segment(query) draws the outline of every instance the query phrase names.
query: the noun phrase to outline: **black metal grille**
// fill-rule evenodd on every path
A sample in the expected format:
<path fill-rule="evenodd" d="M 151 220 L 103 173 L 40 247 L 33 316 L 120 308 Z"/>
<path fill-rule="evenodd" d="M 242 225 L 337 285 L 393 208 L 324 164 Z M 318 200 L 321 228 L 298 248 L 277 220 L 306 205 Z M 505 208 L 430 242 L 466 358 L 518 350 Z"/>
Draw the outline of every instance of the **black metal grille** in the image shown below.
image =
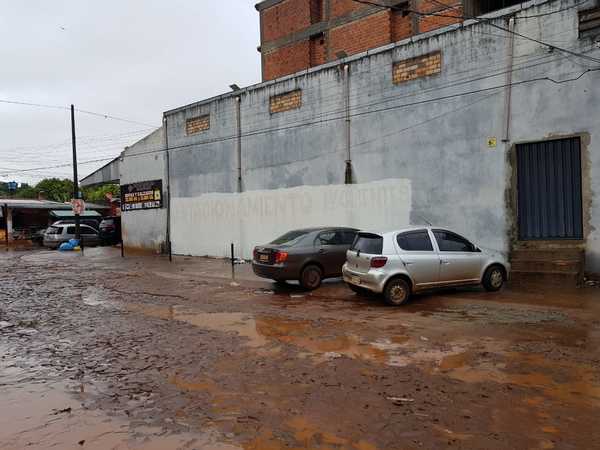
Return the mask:
<path fill-rule="evenodd" d="M 518 216 L 519 238 L 523 240 L 546 239 L 583 239 L 582 208 L 581 155 L 579 138 L 569 138 L 543 142 L 517 145 L 518 199 Z"/>

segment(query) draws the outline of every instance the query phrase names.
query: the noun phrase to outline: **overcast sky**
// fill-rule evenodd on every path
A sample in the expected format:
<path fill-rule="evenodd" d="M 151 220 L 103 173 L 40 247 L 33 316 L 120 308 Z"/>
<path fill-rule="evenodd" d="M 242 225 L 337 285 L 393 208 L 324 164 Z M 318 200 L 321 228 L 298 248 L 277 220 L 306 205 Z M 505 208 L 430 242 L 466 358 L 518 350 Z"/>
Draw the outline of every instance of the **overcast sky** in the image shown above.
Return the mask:
<path fill-rule="evenodd" d="M 142 123 L 134 124 L 80 114 L 76 118 L 80 161 L 116 157 L 123 149 L 148 133 L 151 125 L 160 126 L 163 111 L 228 91 L 231 82 L 243 86 L 260 82 L 259 17 L 252 0 L 228 0 L 221 2 L 202 0 L 106 0 L 96 2 L 77 0 L 0 0 L 0 100 L 67 106 L 74 103 L 77 108 L 121 117 Z M 72 167 L 50 169 L 50 166 L 71 163 L 69 111 L 0 103 L 0 181 L 36 182 L 47 176 L 71 177 Z M 80 179 L 104 164 L 80 164 Z M 19 170 L 40 167 L 46 169 L 32 172 L 13 172 Z"/>

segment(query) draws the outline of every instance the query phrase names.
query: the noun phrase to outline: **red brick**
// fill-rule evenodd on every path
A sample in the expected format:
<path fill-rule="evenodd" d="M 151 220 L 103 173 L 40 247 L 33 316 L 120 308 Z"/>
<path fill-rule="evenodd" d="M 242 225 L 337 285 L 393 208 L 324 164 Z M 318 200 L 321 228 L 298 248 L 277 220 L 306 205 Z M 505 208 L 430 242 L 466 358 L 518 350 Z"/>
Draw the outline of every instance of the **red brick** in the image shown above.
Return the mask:
<path fill-rule="evenodd" d="M 263 62 L 263 80 L 269 80 L 297 72 L 310 67 L 310 59 L 309 40 L 301 42 L 277 49 L 269 53 L 264 55 Z"/>

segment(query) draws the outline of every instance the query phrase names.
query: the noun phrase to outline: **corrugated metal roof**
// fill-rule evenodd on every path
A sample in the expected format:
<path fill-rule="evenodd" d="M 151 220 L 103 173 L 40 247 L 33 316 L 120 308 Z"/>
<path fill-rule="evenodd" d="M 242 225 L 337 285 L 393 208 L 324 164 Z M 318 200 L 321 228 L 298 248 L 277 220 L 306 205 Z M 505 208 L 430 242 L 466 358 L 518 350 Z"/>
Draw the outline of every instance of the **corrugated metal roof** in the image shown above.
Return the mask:
<path fill-rule="evenodd" d="M 56 210 L 50 212 L 50 216 L 58 218 L 73 218 L 74 216 L 73 212 L 70 210 L 67 211 L 63 210 Z M 87 210 L 80 214 L 80 217 L 101 217 L 101 214 L 96 211 Z"/>

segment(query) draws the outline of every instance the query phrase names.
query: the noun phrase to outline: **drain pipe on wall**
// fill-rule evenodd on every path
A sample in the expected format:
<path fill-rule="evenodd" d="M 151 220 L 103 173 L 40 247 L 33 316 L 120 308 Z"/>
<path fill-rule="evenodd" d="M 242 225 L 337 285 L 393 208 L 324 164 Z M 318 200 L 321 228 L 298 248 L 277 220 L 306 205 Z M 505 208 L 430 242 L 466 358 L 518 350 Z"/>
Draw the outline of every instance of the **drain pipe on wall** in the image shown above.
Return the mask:
<path fill-rule="evenodd" d="M 507 41 L 508 41 L 507 58 L 507 67 L 505 85 L 506 83 L 504 109 L 504 118 L 505 122 L 504 131 L 504 135 L 501 141 L 508 145 L 510 141 L 511 102 L 512 92 L 512 76 L 514 61 L 514 36 L 515 21 L 514 17 L 509 17 L 507 27 L 510 32 Z"/>
<path fill-rule="evenodd" d="M 351 129 L 350 106 L 350 71 L 349 66 L 347 63 L 343 65 L 344 85 L 344 96 L 345 118 L 345 139 L 346 149 L 345 172 L 345 184 L 353 184 L 353 178 L 352 161 L 351 152 Z"/>
<path fill-rule="evenodd" d="M 236 147 L 237 155 L 237 188 L 239 194 L 243 191 L 242 178 L 242 128 L 241 105 L 241 96 L 235 96 L 236 102 L 236 109 L 237 131 Z"/>
<path fill-rule="evenodd" d="M 163 115 L 163 124 L 165 136 L 165 153 L 166 159 L 165 163 L 166 167 L 166 177 L 167 199 L 166 238 L 166 243 L 169 257 L 169 261 L 172 262 L 172 256 L 171 233 L 170 227 L 171 217 L 171 196 L 170 173 L 170 157 L 168 137 L 168 124 L 167 117 Z"/>

